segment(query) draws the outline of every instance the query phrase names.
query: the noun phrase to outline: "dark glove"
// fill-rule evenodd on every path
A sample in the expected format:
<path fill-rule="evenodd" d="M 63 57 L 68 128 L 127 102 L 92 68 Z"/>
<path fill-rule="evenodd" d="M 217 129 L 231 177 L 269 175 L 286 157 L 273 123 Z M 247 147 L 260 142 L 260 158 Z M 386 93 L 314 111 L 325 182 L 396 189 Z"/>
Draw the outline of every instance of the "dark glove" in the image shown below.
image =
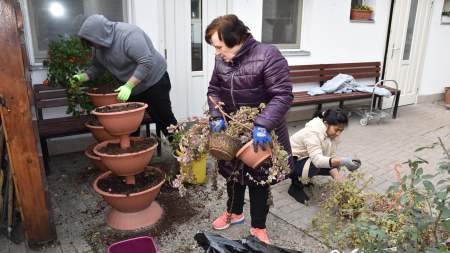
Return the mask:
<path fill-rule="evenodd" d="M 266 128 L 259 126 L 255 126 L 253 129 L 253 143 L 255 151 L 256 153 L 259 145 L 263 150 L 266 150 L 266 146 L 268 145 L 272 145 L 272 139 L 270 135 L 270 133 Z"/>
<path fill-rule="evenodd" d="M 211 120 L 210 123 L 210 128 L 212 132 L 219 132 L 224 129 L 225 129 L 225 123 L 223 119 L 224 118 L 216 118 L 218 119 Z"/>
<path fill-rule="evenodd" d="M 340 160 L 340 164 L 341 166 L 345 166 L 349 171 L 354 171 L 358 169 L 361 165 L 361 161 L 358 159 L 353 159 L 350 157 L 342 157 Z"/>

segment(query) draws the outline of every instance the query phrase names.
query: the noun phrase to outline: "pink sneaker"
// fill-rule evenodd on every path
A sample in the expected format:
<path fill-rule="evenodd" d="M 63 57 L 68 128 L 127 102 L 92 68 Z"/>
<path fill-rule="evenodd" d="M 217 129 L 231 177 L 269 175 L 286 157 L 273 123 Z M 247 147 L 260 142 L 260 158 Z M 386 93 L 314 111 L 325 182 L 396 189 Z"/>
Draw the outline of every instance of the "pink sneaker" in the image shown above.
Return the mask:
<path fill-rule="evenodd" d="M 226 211 L 223 215 L 219 216 L 212 224 L 214 229 L 218 230 L 222 230 L 227 228 L 231 225 L 235 224 L 239 224 L 244 222 L 244 215 L 242 214 L 238 215 L 234 214 L 232 214 Z"/>
<path fill-rule="evenodd" d="M 260 240 L 261 241 L 267 244 L 271 244 L 271 242 L 269 238 L 268 237 L 267 231 L 266 229 L 254 228 L 253 227 L 250 229 L 250 233 L 253 237 L 254 236 Z"/>

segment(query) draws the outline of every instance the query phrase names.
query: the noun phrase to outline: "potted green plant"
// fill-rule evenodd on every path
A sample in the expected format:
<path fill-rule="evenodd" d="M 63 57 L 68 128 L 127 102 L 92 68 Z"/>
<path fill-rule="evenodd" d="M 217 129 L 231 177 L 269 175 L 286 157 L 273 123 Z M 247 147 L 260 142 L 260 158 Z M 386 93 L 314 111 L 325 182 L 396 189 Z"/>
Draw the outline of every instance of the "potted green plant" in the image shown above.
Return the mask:
<path fill-rule="evenodd" d="M 283 180 L 286 175 L 290 173 L 290 168 L 288 164 L 288 154 L 279 142 L 275 131 L 271 131 L 271 135 L 273 142 L 273 147 L 268 148 L 264 151 L 260 149 L 256 153 L 253 148 L 252 141 L 253 134 L 252 130 L 254 126 L 254 122 L 265 106 L 264 102 L 257 107 L 241 106 L 237 111 L 230 114 L 225 113 L 221 108 L 220 104 L 216 104 L 219 111 L 223 114 L 224 118 L 228 118 L 227 126 L 223 134 L 230 136 L 232 138 L 239 140 L 241 148 L 237 150 L 235 157 L 251 168 L 255 169 L 263 163 L 268 164 L 267 169 L 267 179 L 258 181 L 250 176 L 249 179 L 260 185 L 268 185 Z M 210 150 L 212 141 L 210 140 L 209 145 Z"/>
<path fill-rule="evenodd" d="M 448 11 L 444 11 L 442 12 L 441 21 L 443 23 L 450 23 L 450 10 Z"/>
<path fill-rule="evenodd" d="M 352 7 L 350 16 L 351 20 L 368 20 L 371 18 L 373 11 L 373 10 L 370 6 L 363 4 L 361 5 L 356 5 Z"/>
<path fill-rule="evenodd" d="M 172 181 L 172 185 L 176 188 L 179 188 L 180 194 L 183 195 L 184 191 L 183 183 L 202 184 L 206 182 L 206 164 L 208 152 L 208 144 L 209 128 L 208 119 L 204 118 L 194 118 L 188 121 L 180 122 L 177 126 L 171 125 L 168 129 L 172 136 L 171 146 L 174 152 L 174 156 L 180 164 L 180 174 Z"/>
<path fill-rule="evenodd" d="M 86 91 L 91 88 L 96 87 L 96 90 L 91 90 L 92 93 L 110 93 L 119 83 L 111 74 L 106 72 L 101 78 L 83 83 L 70 83 L 71 77 L 86 68 L 91 64 L 91 49 L 82 43 L 78 36 L 73 36 L 68 38 L 62 37 L 52 41 L 49 44 L 47 59 L 43 63 L 48 70 L 47 79 L 43 82 L 52 87 L 61 87 L 67 90 L 68 107 L 67 114 L 77 115 L 86 114 L 92 110 L 94 106 Z"/>

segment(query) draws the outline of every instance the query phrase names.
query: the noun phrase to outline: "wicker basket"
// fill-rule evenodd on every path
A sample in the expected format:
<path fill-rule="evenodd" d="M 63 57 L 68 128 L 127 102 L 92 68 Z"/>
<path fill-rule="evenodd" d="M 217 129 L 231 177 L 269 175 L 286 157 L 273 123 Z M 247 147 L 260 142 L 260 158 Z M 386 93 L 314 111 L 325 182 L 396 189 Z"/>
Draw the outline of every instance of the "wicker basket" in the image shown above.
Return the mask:
<path fill-rule="evenodd" d="M 240 140 L 236 138 L 223 133 L 212 133 L 209 138 L 209 144 L 208 142 L 209 150 L 210 154 L 218 160 L 223 160 L 228 161 L 233 160 L 237 152 L 242 146 Z"/>

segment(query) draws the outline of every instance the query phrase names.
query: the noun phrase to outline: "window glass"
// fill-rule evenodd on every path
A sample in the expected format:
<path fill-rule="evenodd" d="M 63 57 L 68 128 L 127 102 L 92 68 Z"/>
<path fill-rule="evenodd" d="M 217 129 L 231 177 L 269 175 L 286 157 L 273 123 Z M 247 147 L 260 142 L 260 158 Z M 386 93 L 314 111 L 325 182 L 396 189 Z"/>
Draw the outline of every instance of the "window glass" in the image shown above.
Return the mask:
<path fill-rule="evenodd" d="M 46 52 L 50 41 L 55 39 L 59 36 L 68 36 L 76 34 L 85 18 L 90 15 L 95 14 L 101 14 L 113 21 L 124 21 L 124 7 L 125 5 L 123 0 L 27 0 L 28 7 L 33 40 L 33 45 L 34 53 L 37 59 L 41 59 L 46 57 Z"/>
<path fill-rule="evenodd" d="M 300 49 L 301 6 L 302 2 L 301 0 L 263 0 L 262 42 L 274 44 L 280 48 L 293 49 Z"/>
<path fill-rule="evenodd" d="M 203 40 L 202 31 L 203 31 L 202 26 L 202 0 L 191 0 L 191 51 L 192 67 L 192 71 L 203 71 L 202 50 L 202 44 Z"/>
<path fill-rule="evenodd" d="M 418 0 L 411 0 L 409 16 L 408 24 L 407 29 L 407 33 L 405 38 L 403 56 L 403 60 L 409 60 L 411 51 L 413 35 L 414 31 L 415 21 L 417 9 Z"/>

